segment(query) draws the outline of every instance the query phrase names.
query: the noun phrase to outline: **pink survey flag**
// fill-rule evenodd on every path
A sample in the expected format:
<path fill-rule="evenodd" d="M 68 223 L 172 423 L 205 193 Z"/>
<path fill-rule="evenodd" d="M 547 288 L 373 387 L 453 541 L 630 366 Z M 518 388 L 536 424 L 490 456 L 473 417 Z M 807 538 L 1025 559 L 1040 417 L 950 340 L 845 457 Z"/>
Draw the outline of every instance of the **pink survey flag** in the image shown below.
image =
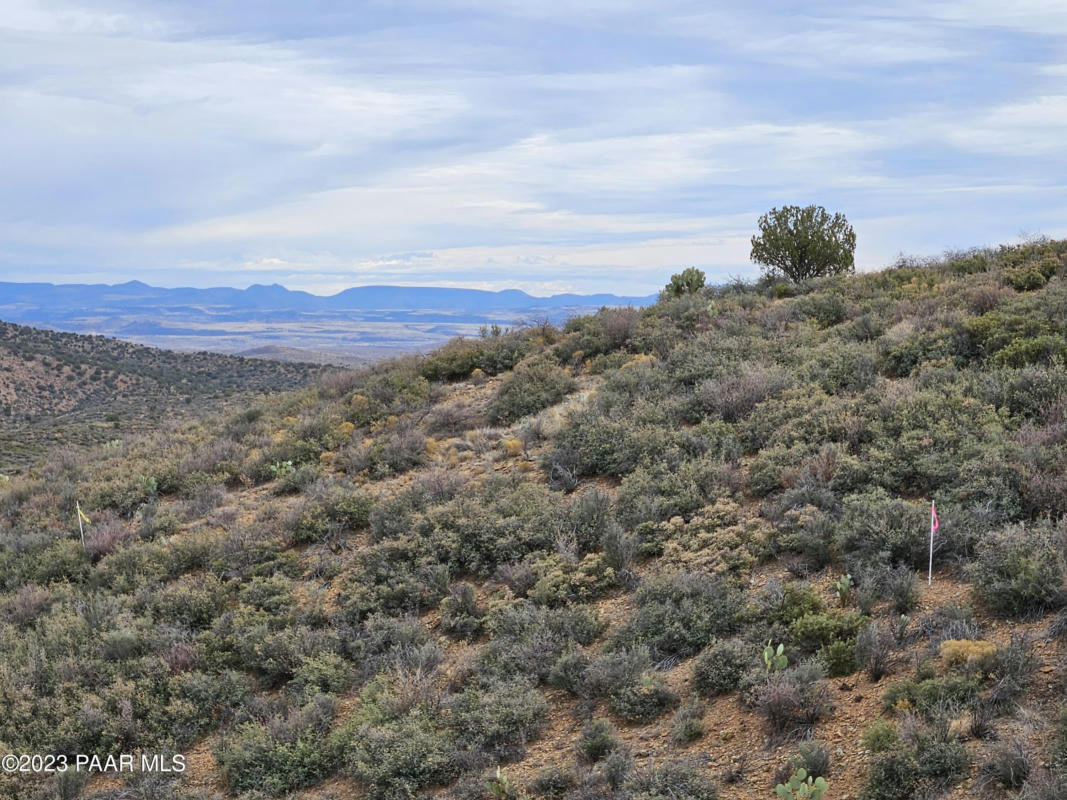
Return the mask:
<path fill-rule="evenodd" d="M 936 532 L 939 528 L 939 521 L 936 510 L 935 504 L 932 500 L 931 507 L 931 530 Z"/>

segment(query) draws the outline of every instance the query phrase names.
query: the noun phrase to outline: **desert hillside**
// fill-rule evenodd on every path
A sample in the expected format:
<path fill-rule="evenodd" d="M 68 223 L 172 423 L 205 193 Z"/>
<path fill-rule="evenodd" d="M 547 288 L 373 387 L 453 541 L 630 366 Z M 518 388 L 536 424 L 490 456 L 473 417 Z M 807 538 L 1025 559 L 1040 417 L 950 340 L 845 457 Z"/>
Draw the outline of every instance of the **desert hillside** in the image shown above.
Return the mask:
<path fill-rule="evenodd" d="M 79 453 L 61 448 L 0 488 L 0 753 L 180 754 L 188 765 L 182 774 L 0 775 L 0 794 L 14 798 L 457 798 L 673 799 L 768 798 L 801 769 L 828 782 L 827 798 L 874 800 L 1016 794 L 1029 800 L 1067 798 L 1067 623 L 1064 562 L 1067 551 L 1067 242 L 1042 241 L 793 286 L 771 281 L 671 293 L 647 309 L 609 309 L 567 322 L 456 340 L 427 356 L 323 375 L 309 388 L 277 393 L 221 416 L 156 417 L 154 430 Z M 13 356 L 7 327 L 3 366 L 18 362 L 18 380 L 60 387 L 112 381 L 110 396 L 41 390 L 6 402 L 17 414 L 61 412 L 128 396 L 124 354 L 112 365 Z M 937 507 L 933 585 L 926 584 L 931 500 Z M 92 521 L 79 538 L 75 501 Z"/>
<path fill-rule="evenodd" d="M 53 447 L 101 444 L 130 433 L 153 429 L 164 417 L 196 417 L 220 411 L 227 401 L 257 393 L 282 391 L 307 385 L 320 370 L 314 364 L 298 363 L 282 364 L 205 352 L 181 353 L 147 347 L 103 336 L 84 336 L 0 322 L 0 474 L 22 469 Z"/>

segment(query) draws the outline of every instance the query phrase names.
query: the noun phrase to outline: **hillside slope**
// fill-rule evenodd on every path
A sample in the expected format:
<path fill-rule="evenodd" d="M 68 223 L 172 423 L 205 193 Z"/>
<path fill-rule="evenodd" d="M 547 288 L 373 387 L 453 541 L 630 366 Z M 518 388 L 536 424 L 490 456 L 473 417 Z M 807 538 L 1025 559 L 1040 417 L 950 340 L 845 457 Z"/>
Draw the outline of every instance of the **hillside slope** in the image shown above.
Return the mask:
<path fill-rule="evenodd" d="M 238 394 L 288 390 L 307 384 L 320 369 L 310 364 L 284 364 L 206 353 L 180 353 L 150 348 L 100 336 L 81 336 L 0 322 L 0 473 L 26 466 L 47 447 L 105 442 L 123 434 L 153 427 L 161 417 L 180 413 L 185 416 L 202 414 L 206 403 L 219 407 L 218 400 Z"/>
<path fill-rule="evenodd" d="M 180 422 L 81 459 L 61 454 L 0 490 L 0 751 L 69 753 L 176 752 L 188 758 L 182 775 L 59 778 L 64 796 L 369 798 L 765 798 L 801 764 L 829 781 L 832 797 L 888 800 L 1022 790 L 1027 798 L 1063 798 L 1067 767 L 1065 559 L 1067 494 L 1067 241 L 979 252 L 794 288 L 770 283 L 712 290 L 508 334 L 454 342 L 430 355 L 322 377 L 314 388 L 273 396 L 225 418 Z M 0 789 L 20 798 L 54 797 L 56 778 L 6 775 Z M 939 513 L 933 586 L 925 583 L 931 499 Z M 71 507 L 77 498 L 92 518 L 83 548 Z"/>

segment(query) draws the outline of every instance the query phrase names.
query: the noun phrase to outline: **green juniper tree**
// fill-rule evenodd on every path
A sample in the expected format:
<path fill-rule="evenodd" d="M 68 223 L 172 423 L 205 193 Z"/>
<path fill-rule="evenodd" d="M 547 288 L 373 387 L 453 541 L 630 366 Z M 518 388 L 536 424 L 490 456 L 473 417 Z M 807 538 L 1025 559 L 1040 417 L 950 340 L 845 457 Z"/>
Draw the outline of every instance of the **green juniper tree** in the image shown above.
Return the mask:
<path fill-rule="evenodd" d="M 751 260 L 764 266 L 766 276 L 783 275 L 794 283 L 812 278 L 854 271 L 855 232 L 843 214 L 837 213 L 831 216 L 823 207 L 812 205 L 807 207 L 789 206 L 773 209 L 758 220 L 760 233 L 752 238 Z"/>

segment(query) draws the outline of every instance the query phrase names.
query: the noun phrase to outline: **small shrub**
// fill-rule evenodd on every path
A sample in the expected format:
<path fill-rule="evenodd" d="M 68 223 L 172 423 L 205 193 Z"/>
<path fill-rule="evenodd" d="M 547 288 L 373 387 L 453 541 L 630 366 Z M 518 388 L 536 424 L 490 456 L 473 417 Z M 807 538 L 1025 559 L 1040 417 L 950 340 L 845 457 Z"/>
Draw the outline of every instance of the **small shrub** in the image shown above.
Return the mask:
<path fill-rule="evenodd" d="M 135 533 L 124 524 L 116 520 L 106 520 L 88 528 L 85 533 L 85 552 L 95 561 L 115 552 L 119 547 L 133 539 Z"/>
<path fill-rule="evenodd" d="M 344 692 L 350 685 L 353 677 L 351 665 L 338 654 L 327 651 L 305 657 L 295 671 L 288 687 L 299 695 L 310 699 L 319 694 L 338 694 Z"/>
<path fill-rule="evenodd" d="M 812 652 L 835 642 L 846 642 L 853 644 L 856 636 L 864 623 L 863 617 L 854 612 L 842 612 L 837 609 L 816 614 L 808 614 L 794 621 L 790 626 L 790 632 L 797 645 Z"/>
<path fill-rule="evenodd" d="M 922 534 L 929 510 L 903 500 L 891 497 L 884 489 L 878 488 L 860 494 L 850 495 L 844 499 L 842 515 L 837 527 L 835 544 L 842 555 L 861 561 L 874 561 L 882 553 L 888 553 L 890 561 L 903 563 L 914 568 L 926 567 L 928 552 L 928 538 Z"/>
<path fill-rule="evenodd" d="M 237 792 L 256 789 L 277 795 L 307 786 L 321 779 L 335 766 L 337 751 L 326 738 L 326 727 L 333 715 L 333 703 L 325 698 L 317 698 L 307 708 L 291 710 L 284 721 L 273 720 L 270 726 L 256 722 L 242 723 L 216 754 L 230 787 Z"/>
<path fill-rule="evenodd" d="M 920 775 L 937 787 L 945 787 L 954 780 L 966 774 L 970 764 L 970 759 L 965 747 L 955 738 L 935 734 L 922 737 L 916 748 L 916 757 Z"/>
<path fill-rule="evenodd" d="M 979 785 L 985 788 L 994 788 L 1013 790 L 1020 789 L 1030 776 L 1033 766 L 1024 742 L 1018 740 L 999 745 L 990 754 L 980 768 Z"/>
<path fill-rule="evenodd" d="M 420 366 L 420 371 L 424 377 L 432 381 L 452 381 L 470 378 L 478 383 L 484 382 L 486 375 L 496 375 L 513 367 L 530 351 L 532 340 L 524 331 L 502 331 L 494 327 L 478 338 L 455 338 L 423 360 Z"/>
<path fill-rule="evenodd" d="M 635 528 L 643 522 L 660 522 L 676 516 L 688 517 L 723 494 L 721 479 L 723 464 L 719 459 L 705 455 L 698 458 L 683 460 L 675 465 L 665 460 L 644 462 L 623 479 L 618 491 L 617 499 L 620 521 Z"/>
<path fill-rule="evenodd" d="M 538 579 L 528 593 L 529 599 L 540 605 L 557 607 L 580 601 L 588 601 L 604 593 L 615 584 L 615 574 L 607 565 L 601 555 L 589 553 L 579 561 L 556 554 L 536 558 L 534 566 Z M 569 546 L 571 541 L 562 540 Z"/>
<path fill-rule="evenodd" d="M 763 611 L 768 621 L 788 625 L 809 614 L 819 614 L 826 610 L 824 601 L 808 586 L 790 582 L 783 587 L 779 583 L 769 587 L 761 602 Z"/>
<path fill-rule="evenodd" d="M 892 631 L 882 627 L 876 622 L 871 622 L 859 631 L 856 638 L 856 646 L 855 653 L 857 666 L 865 671 L 872 681 L 878 681 L 888 673 L 891 667 L 896 643 L 896 639 Z"/>
<path fill-rule="evenodd" d="M 824 646 L 817 651 L 816 657 L 824 666 L 829 677 L 840 677 L 849 675 L 856 671 L 856 646 L 854 642 L 838 640 Z"/>
<path fill-rule="evenodd" d="M 577 778 L 571 770 L 558 767 L 546 767 L 537 773 L 530 783 L 530 789 L 536 797 L 556 800 L 565 796 L 568 791 L 574 787 L 577 782 Z"/>
<path fill-rule="evenodd" d="M 1067 705 L 1060 709 L 1057 723 L 1052 736 L 1051 749 L 1049 761 L 1051 766 L 1057 771 L 1067 775 Z"/>
<path fill-rule="evenodd" d="M 677 694 L 670 690 L 659 676 L 646 674 L 635 683 L 623 687 L 613 692 L 609 698 L 609 707 L 622 718 L 630 722 L 646 723 L 679 704 L 679 699 Z"/>
<path fill-rule="evenodd" d="M 709 698 L 728 693 L 737 689 L 745 673 L 751 669 L 755 662 L 747 646 L 738 640 L 715 641 L 695 659 L 693 666 L 693 679 L 694 687 L 701 696 Z"/>
<path fill-rule="evenodd" d="M 1020 617 L 1036 615 L 1063 606 L 1065 599 L 1063 570 L 1048 530 L 1027 530 L 1021 526 L 1014 526 L 991 534 L 978 544 L 977 558 L 968 568 L 968 575 L 972 582 L 978 599 L 991 613 L 1008 617 Z"/>
<path fill-rule="evenodd" d="M 941 642 L 939 649 L 939 655 L 948 667 L 980 668 L 995 654 L 998 648 L 995 643 L 987 641 L 963 640 L 946 640 Z"/>
<path fill-rule="evenodd" d="M 876 754 L 894 750 L 899 743 L 900 739 L 896 726 L 890 721 L 882 718 L 878 718 L 869 723 L 864 730 L 862 739 L 865 747 Z"/>
<path fill-rule="evenodd" d="M 629 796 L 633 800 L 676 800 L 681 797 L 690 800 L 718 800 L 718 792 L 713 783 L 695 766 L 684 762 L 667 763 L 658 768 L 651 768 L 637 775 L 631 782 Z"/>
<path fill-rule="evenodd" d="M 369 524 L 374 506 L 374 499 L 369 493 L 343 484 L 320 483 L 313 486 L 305 500 L 294 508 L 286 520 L 286 525 L 291 532 L 293 544 L 323 542 L 342 532 L 360 529 Z"/>
<path fill-rule="evenodd" d="M 571 493 L 579 486 L 579 481 L 573 470 L 561 463 L 557 462 L 553 462 L 550 467 L 549 472 L 549 487 L 554 491 L 562 491 L 567 494 Z"/>
<path fill-rule="evenodd" d="M 1059 612 L 1049 624 L 1047 629 L 1046 636 L 1050 638 L 1062 640 L 1067 639 L 1067 608 Z"/>
<path fill-rule="evenodd" d="M 633 775 L 635 760 L 629 747 L 622 745 L 613 750 L 604 760 L 601 766 L 600 773 L 607 784 L 613 791 L 618 789 Z"/>
<path fill-rule="evenodd" d="M 651 659 L 647 648 L 638 647 L 631 649 L 605 653 L 599 656 L 589 667 L 586 673 L 584 691 L 591 697 L 607 697 L 624 688 L 638 682 L 643 674 L 651 667 Z"/>
<path fill-rule="evenodd" d="M 516 597 L 525 598 L 536 583 L 538 578 L 529 562 L 524 561 L 520 563 L 501 564 L 496 569 L 493 575 L 494 580 L 507 586 Z"/>
<path fill-rule="evenodd" d="M 441 662 L 442 656 L 439 646 L 430 640 L 427 630 L 416 617 L 392 617 L 381 614 L 375 614 L 368 617 L 353 635 L 342 640 L 345 654 L 359 666 L 362 680 L 368 680 L 387 668 L 420 669 L 429 670 Z"/>
<path fill-rule="evenodd" d="M 1020 800 L 1061 800 L 1067 796 L 1067 773 L 1046 772 L 1031 777 L 1024 785 L 1019 795 Z"/>
<path fill-rule="evenodd" d="M 943 641 L 950 640 L 974 640 L 980 638 L 980 629 L 974 617 L 974 613 L 971 608 L 963 606 L 944 606 L 926 615 L 919 621 L 918 632 L 921 636 L 927 637 L 932 650 L 938 649 Z"/>
<path fill-rule="evenodd" d="M 817 721 L 827 714 L 831 708 L 829 690 L 823 679 L 825 673 L 818 663 L 808 663 L 769 675 L 765 682 L 754 690 L 755 708 L 767 721 L 772 731 L 777 734 L 797 735 L 811 729 Z"/>
<path fill-rule="evenodd" d="M 948 709 L 961 709 L 970 706 L 978 696 L 980 687 L 977 680 L 971 677 L 946 676 L 928 678 L 918 681 L 904 679 L 889 686 L 883 695 L 884 706 L 890 710 L 914 709 L 925 714 L 935 713 Z"/>
<path fill-rule="evenodd" d="M 866 783 L 860 795 L 860 800 L 911 800 L 920 780 L 919 766 L 913 754 L 906 751 L 890 751 L 873 760 L 869 768 Z"/>
<path fill-rule="evenodd" d="M 286 611 L 294 605 L 296 601 L 292 593 L 292 582 L 281 576 L 274 576 L 267 578 L 257 576 L 242 587 L 238 594 L 239 600 L 243 603 L 271 614 L 276 614 Z"/>
<path fill-rule="evenodd" d="M 303 491 L 319 479 L 321 473 L 318 467 L 305 464 L 293 469 L 291 462 L 285 462 L 289 465 L 289 469 L 277 473 L 279 478 L 273 489 L 274 493 L 280 495 L 295 494 Z"/>
<path fill-rule="evenodd" d="M 1041 288 L 1047 283 L 1048 279 L 1039 269 L 1029 266 L 1007 270 L 1003 275 L 1004 283 L 1018 291 L 1031 291 Z"/>
<path fill-rule="evenodd" d="M 462 400 L 456 402 L 435 406 L 426 417 L 425 424 L 428 431 L 434 434 L 450 436 L 458 436 L 466 431 L 478 428 L 481 423 L 480 415 L 472 405 Z"/>
<path fill-rule="evenodd" d="M 152 603 L 152 612 L 158 622 L 183 624 L 193 630 L 201 630 L 209 627 L 220 611 L 225 597 L 223 585 L 213 576 L 194 579 L 184 578 L 165 587 L 154 596 Z"/>
<path fill-rule="evenodd" d="M 482 613 L 477 607 L 475 586 L 465 582 L 460 582 L 451 587 L 449 595 L 442 600 L 440 608 L 441 614 L 441 627 L 450 636 L 470 641 L 478 635 L 482 627 Z"/>
<path fill-rule="evenodd" d="M 1014 702 L 1030 684 L 1039 663 L 1031 642 L 1025 633 L 1013 633 L 1008 644 L 998 649 L 987 662 L 988 673 L 993 680 L 988 699 L 991 705 L 999 710 L 1003 710 Z"/>
<path fill-rule="evenodd" d="M 494 780 L 479 771 L 471 771 L 461 776 L 451 787 L 445 796 L 451 800 L 490 800 L 493 796 L 490 789 L 494 788 Z M 335 800 L 335 796 L 328 796 L 327 800 Z"/>
<path fill-rule="evenodd" d="M 575 645 L 589 645 L 602 629 L 599 619 L 588 607 L 580 606 L 552 609 L 537 607 L 525 600 L 515 605 L 494 610 L 487 619 L 487 628 L 491 636 L 491 641 L 479 660 L 482 671 L 503 677 L 528 676 L 537 680 L 546 680 L 564 656 L 576 652 Z"/>
<path fill-rule="evenodd" d="M 728 423 L 735 423 L 746 417 L 759 403 L 789 387 L 789 378 L 783 370 L 755 365 L 745 365 L 737 374 L 703 382 L 696 388 L 695 397 L 702 417 L 717 417 Z"/>
<path fill-rule="evenodd" d="M 600 544 L 603 549 L 606 563 L 619 575 L 627 573 L 637 552 L 639 543 L 637 536 L 613 520 L 606 525 L 602 535 Z"/>
<path fill-rule="evenodd" d="M 616 731 L 609 721 L 604 719 L 596 719 L 587 723 L 583 729 L 578 742 L 578 748 L 582 755 L 590 762 L 595 763 L 601 761 L 620 745 L 620 741 Z"/>
<path fill-rule="evenodd" d="M 899 614 L 906 614 L 913 610 L 918 603 L 921 590 L 915 574 L 912 570 L 902 565 L 895 568 L 887 569 L 882 573 L 881 580 L 884 593 L 888 598 L 894 611 Z"/>
<path fill-rule="evenodd" d="M 965 732 L 972 738 L 978 741 L 996 739 L 997 733 L 994 724 L 997 710 L 992 704 L 978 703 L 971 710 L 969 719 L 966 719 L 967 724 Z"/>
<path fill-rule="evenodd" d="M 703 720 L 704 708 L 700 703 L 693 703 L 680 708 L 673 717 L 671 722 L 672 738 L 675 742 L 683 744 L 691 742 L 702 737 L 705 732 L 705 725 Z"/>
<path fill-rule="evenodd" d="M 554 688 L 561 689 L 576 695 L 581 693 L 586 684 L 586 677 L 590 662 L 587 656 L 576 648 L 571 648 L 558 657 L 550 670 L 545 682 Z"/>
<path fill-rule="evenodd" d="M 815 320 L 821 328 L 827 328 L 838 324 L 846 319 L 847 310 L 844 298 L 837 293 L 825 292 L 817 292 L 803 296 L 796 301 L 797 312 L 803 317 Z"/>

